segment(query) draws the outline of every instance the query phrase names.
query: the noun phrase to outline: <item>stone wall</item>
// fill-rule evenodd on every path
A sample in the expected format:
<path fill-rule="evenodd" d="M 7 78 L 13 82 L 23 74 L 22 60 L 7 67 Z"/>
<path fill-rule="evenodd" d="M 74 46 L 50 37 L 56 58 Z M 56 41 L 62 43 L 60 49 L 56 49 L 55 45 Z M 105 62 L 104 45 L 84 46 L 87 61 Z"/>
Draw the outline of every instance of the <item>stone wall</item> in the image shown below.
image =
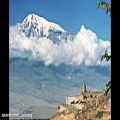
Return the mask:
<path fill-rule="evenodd" d="M 73 103 L 77 103 L 80 98 L 80 96 L 66 96 L 66 105 L 68 105 Z"/>
<path fill-rule="evenodd" d="M 84 100 L 85 98 L 83 97 L 86 97 L 87 100 L 90 100 L 94 98 L 97 99 L 102 95 L 104 94 L 101 92 L 89 92 L 85 93 L 81 93 L 79 96 L 66 96 L 66 103 L 65 101 L 66 105 L 75 104 L 79 102 Z"/>

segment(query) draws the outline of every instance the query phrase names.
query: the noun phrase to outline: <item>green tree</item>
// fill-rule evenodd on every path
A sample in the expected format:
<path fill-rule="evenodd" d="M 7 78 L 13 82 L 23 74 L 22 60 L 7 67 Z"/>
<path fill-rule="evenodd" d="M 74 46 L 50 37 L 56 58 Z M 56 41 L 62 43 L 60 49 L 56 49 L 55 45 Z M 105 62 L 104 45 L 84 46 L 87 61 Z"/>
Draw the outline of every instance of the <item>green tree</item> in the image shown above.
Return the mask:
<path fill-rule="evenodd" d="M 110 12 L 110 17 L 111 15 L 111 3 L 108 3 L 103 0 L 99 0 L 101 1 L 97 4 L 97 7 L 102 9 L 105 10 L 106 10 L 106 14 Z"/>
<path fill-rule="evenodd" d="M 97 7 L 102 9 L 105 10 L 106 10 L 106 14 L 110 13 L 110 18 L 111 16 L 111 3 L 105 2 L 104 0 L 100 0 L 100 1 L 97 5 Z M 111 54 L 109 55 L 107 51 L 107 49 L 103 55 L 102 54 L 101 60 L 102 62 L 105 58 L 105 61 L 111 61 Z M 104 86 L 104 91 L 105 95 L 107 95 L 111 88 L 111 81 L 110 79 L 109 83 Z"/>
<path fill-rule="evenodd" d="M 104 55 L 102 55 L 101 60 L 102 62 L 105 58 L 105 61 L 111 61 L 111 54 L 110 56 L 107 52 L 107 50 L 106 50 Z"/>

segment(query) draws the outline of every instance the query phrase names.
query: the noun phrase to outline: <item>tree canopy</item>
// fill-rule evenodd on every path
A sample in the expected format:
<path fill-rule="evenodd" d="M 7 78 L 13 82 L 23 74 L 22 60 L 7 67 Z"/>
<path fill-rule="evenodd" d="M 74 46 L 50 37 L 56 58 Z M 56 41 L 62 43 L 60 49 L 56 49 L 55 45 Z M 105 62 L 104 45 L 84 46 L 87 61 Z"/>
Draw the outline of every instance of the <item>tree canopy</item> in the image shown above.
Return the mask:
<path fill-rule="evenodd" d="M 111 15 L 111 3 L 108 3 L 103 0 L 99 0 L 101 1 L 97 4 L 97 7 L 102 9 L 105 10 L 106 10 L 106 14 L 110 12 L 110 17 Z"/>
<path fill-rule="evenodd" d="M 106 10 L 106 14 L 108 14 L 110 11 L 110 18 L 111 16 L 111 3 L 108 3 L 103 0 L 100 0 L 100 1 L 97 5 L 98 8 L 102 8 L 100 9 Z M 105 61 L 107 61 L 111 60 L 111 53 L 110 56 L 107 52 L 107 49 L 104 54 L 103 56 L 102 54 L 101 60 L 102 62 L 105 58 Z M 111 88 L 111 81 L 110 79 L 109 83 L 104 86 L 104 90 L 103 90 L 105 94 L 106 95 L 107 95 Z"/>

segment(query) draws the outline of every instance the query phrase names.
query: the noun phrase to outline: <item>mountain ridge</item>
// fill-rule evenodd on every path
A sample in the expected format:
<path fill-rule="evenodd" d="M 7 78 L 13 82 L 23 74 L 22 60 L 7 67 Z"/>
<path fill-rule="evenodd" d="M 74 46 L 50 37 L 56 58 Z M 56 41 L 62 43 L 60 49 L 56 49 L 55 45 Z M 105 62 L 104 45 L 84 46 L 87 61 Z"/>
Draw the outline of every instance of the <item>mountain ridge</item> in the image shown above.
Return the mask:
<path fill-rule="evenodd" d="M 68 38 L 72 40 L 73 39 L 73 35 L 72 35 L 68 32 L 64 30 L 61 26 L 53 22 L 51 22 L 42 17 L 37 15 L 33 13 L 31 14 L 30 14 L 22 21 L 20 25 L 18 25 L 18 31 L 22 32 L 23 34 L 24 32 L 27 37 L 36 37 L 37 39 L 41 38 L 45 38 L 43 37 L 50 39 L 54 41 L 54 43 L 57 43 L 55 42 L 63 39 L 63 38 L 67 40 Z"/>
<path fill-rule="evenodd" d="M 98 40 L 96 34 L 90 30 L 85 28 L 84 26 L 81 26 L 81 28 L 77 35 L 73 36 L 72 34 L 68 32 L 63 30 L 58 24 L 52 22 L 52 23 L 43 18 L 33 14 L 30 14 L 20 23 L 15 26 L 10 27 L 10 57 L 14 57 L 18 56 L 25 57 L 29 57 L 29 59 L 40 61 L 45 61 L 46 66 L 47 65 L 53 64 L 56 66 L 61 64 L 64 63 L 71 65 L 71 64 L 75 65 L 79 65 L 83 63 L 86 65 L 110 65 L 110 62 L 104 62 L 106 61 L 100 62 L 100 58 L 106 49 L 109 53 L 111 49 L 111 46 L 109 41 Z M 50 25 L 54 27 L 50 28 Z"/>
<path fill-rule="evenodd" d="M 59 104 L 64 100 L 65 96 L 79 94 L 81 84 L 84 82 L 88 85 L 88 89 L 90 90 L 93 88 L 99 90 L 103 89 L 103 85 L 110 79 L 110 66 L 104 67 L 104 66 L 100 68 L 98 63 L 99 59 L 104 51 L 106 49 L 110 48 L 110 42 L 98 41 L 96 34 L 82 26 L 80 32 L 75 36 L 71 35 L 70 33 L 66 31 L 58 25 L 53 23 L 53 27 L 52 28 L 49 26 L 51 23 L 44 19 L 39 17 L 41 22 L 42 20 L 45 26 L 40 23 L 38 17 L 37 20 L 35 15 L 31 14 L 26 17 L 23 22 L 18 24 L 15 26 L 10 27 L 10 56 L 9 60 L 10 66 L 9 65 L 10 75 L 10 107 L 13 110 L 22 112 L 29 112 L 38 113 L 41 106 L 45 108 L 46 111 L 49 105 L 55 108 Z M 47 111 L 50 112 L 50 110 L 53 114 L 54 109 L 51 108 Z M 40 104 L 40 106 L 36 106 L 36 102 Z M 30 102 L 26 104 L 29 98 Z M 48 116 L 52 115 L 51 113 Z M 47 28 L 43 27 L 47 26 Z M 23 105 L 23 107 L 19 106 Z"/>

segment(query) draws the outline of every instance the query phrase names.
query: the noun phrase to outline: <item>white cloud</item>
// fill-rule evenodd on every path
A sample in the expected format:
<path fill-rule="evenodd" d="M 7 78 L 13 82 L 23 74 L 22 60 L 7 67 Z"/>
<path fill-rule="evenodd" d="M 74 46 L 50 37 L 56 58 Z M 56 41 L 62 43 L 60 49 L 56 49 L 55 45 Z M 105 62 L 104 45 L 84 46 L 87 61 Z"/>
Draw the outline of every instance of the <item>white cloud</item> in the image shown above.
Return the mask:
<path fill-rule="evenodd" d="M 36 38 L 32 38 L 28 39 L 25 35 L 19 32 L 16 27 L 10 27 L 10 58 L 13 57 L 23 57 L 21 58 L 27 57 L 30 59 L 40 61 L 44 61 L 46 65 L 52 64 L 57 65 L 61 64 L 62 63 L 68 64 L 79 65 L 82 63 L 85 63 L 85 65 L 110 65 L 110 63 L 106 62 L 102 62 L 100 61 L 101 57 L 105 50 L 109 49 L 109 53 L 111 49 L 111 46 L 109 41 L 98 40 L 96 34 L 90 30 L 87 30 L 83 25 L 80 30 L 76 36 L 75 37 L 73 41 L 70 41 L 66 42 L 62 41 L 59 45 L 55 44 L 50 40 L 45 38 L 42 38 L 38 40 Z"/>

